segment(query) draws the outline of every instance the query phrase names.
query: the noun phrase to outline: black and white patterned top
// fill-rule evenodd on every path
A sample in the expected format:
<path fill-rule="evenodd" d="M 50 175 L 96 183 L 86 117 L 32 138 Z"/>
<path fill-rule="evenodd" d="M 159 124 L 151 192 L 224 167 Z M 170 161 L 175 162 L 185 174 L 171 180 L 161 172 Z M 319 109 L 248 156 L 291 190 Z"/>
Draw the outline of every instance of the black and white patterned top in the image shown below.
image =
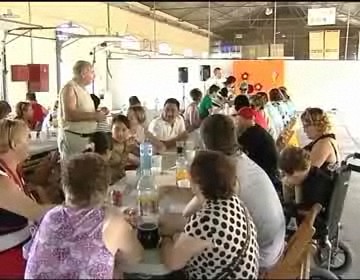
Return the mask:
<path fill-rule="evenodd" d="M 189 279 L 214 279 L 220 273 L 230 265 L 234 258 L 237 258 L 247 239 L 247 234 L 249 231 L 249 245 L 245 253 L 245 257 L 240 261 L 240 265 L 232 269 L 232 272 L 228 279 L 257 279 L 258 273 L 258 262 L 259 254 L 258 249 L 256 228 L 249 214 L 246 215 L 247 210 L 238 197 L 234 195 L 229 199 L 225 200 L 207 201 L 201 210 L 191 216 L 190 220 L 185 227 L 185 233 L 193 237 L 209 241 L 213 244 L 213 248 L 207 248 L 200 254 L 191 258 L 186 265 L 185 270 Z M 247 227 L 250 227 L 248 232 Z"/>

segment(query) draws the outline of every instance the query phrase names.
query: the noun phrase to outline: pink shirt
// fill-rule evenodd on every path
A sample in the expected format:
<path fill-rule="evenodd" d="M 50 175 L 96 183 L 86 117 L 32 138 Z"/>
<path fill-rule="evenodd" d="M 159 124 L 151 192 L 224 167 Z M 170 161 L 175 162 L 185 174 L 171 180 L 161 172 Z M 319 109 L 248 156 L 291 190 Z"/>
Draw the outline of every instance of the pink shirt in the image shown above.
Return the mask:
<path fill-rule="evenodd" d="M 198 108 L 198 104 L 196 102 L 192 102 L 186 109 L 184 116 L 186 127 L 190 126 L 194 126 L 196 127 L 200 126 L 201 121 Z"/>

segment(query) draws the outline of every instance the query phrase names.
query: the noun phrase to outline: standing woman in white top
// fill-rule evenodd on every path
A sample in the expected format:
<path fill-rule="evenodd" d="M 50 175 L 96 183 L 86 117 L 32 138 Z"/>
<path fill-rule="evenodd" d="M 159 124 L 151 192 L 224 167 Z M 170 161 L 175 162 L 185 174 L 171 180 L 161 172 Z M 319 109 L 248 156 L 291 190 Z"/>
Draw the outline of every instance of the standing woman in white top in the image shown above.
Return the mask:
<path fill-rule="evenodd" d="M 89 137 L 96 131 L 97 123 L 106 119 L 106 115 L 100 111 L 96 111 L 93 101 L 85 87 L 91 84 L 95 77 L 94 69 L 91 63 L 86 61 L 77 61 L 73 68 L 73 79 L 66 84 L 60 92 L 59 103 L 59 126 L 58 145 L 60 153 L 62 159 L 66 158 L 72 154 L 81 153 L 89 142 Z"/>

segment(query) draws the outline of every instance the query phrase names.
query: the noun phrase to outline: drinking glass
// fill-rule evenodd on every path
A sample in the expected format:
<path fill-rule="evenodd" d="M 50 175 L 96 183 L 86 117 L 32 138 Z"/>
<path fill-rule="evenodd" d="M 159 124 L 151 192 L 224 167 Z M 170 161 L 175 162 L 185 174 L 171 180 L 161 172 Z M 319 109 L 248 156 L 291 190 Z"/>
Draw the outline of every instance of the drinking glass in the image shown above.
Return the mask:
<path fill-rule="evenodd" d="M 152 165 L 151 169 L 153 174 L 160 174 L 162 171 L 162 155 L 153 155 L 152 158 Z"/>

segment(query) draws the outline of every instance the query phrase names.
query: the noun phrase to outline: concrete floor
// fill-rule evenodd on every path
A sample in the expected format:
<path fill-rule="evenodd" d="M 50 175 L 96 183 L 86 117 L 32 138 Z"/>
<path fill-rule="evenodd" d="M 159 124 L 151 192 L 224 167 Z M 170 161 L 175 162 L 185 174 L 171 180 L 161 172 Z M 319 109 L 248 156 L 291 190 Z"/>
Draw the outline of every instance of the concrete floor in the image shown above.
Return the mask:
<path fill-rule="evenodd" d="M 349 271 L 342 276 L 343 279 L 359 279 L 360 275 L 360 228 L 359 219 L 360 209 L 359 205 L 360 199 L 360 173 L 353 172 L 351 176 L 349 191 L 348 192 L 342 217 L 343 228 L 341 232 L 342 235 L 341 240 L 342 240 L 349 244 L 353 254 L 353 264 Z M 359 125 L 354 124 L 355 120 L 352 122 L 348 118 L 345 122 L 345 116 L 338 113 L 333 116 L 333 122 L 336 129 L 336 133 L 341 152 L 343 157 L 354 152 L 360 152 L 360 134 L 357 130 L 351 128 Z M 300 143 L 308 142 L 302 132 L 300 130 Z"/>

